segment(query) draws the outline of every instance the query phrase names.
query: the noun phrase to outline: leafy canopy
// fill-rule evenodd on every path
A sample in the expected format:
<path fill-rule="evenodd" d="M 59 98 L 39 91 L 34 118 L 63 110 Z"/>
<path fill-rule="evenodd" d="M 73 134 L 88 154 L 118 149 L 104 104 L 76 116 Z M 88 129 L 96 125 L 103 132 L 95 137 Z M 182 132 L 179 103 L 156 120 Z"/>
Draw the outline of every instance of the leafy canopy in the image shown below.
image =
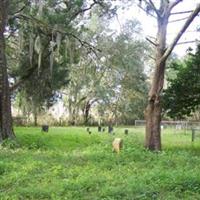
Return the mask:
<path fill-rule="evenodd" d="M 164 98 L 163 102 L 164 106 L 164 110 L 167 114 L 168 115 L 173 118 L 183 118 L 183 117 L 191 115 L 191 113 L 195 111 L 195 109 L 199 107 L 200 103 L 200 45 L 198 45 L 197 48 L 196 52 L 194 54 L 190 52 L 186 58 L 183 62 L 177 61 L 172 63 L 171 66 L 173 68 L 177 71 L 176 78 L 169 80 L 170 81 L 170 85 L 164 92 Z"/>

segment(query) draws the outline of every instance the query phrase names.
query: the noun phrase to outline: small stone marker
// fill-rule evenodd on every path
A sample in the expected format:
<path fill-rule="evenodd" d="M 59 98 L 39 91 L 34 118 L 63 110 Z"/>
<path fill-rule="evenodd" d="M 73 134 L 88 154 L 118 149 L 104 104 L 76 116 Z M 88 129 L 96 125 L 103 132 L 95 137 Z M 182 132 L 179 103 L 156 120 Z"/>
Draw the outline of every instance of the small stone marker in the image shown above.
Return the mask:
<path fill-rule="evenodd" d="M 119 153 L 123 146 L 123 140 L 120 138 L 115 138 L 112 144 L 113 150 L 112 148 L 113 152 Z"/>
<path fill-rule="evenodd" d="M 195 136 L 195 129 L 192 129 L 192 142 L 194 142 Z"/>
<path fill-rule="evenodd" d="M 102 132 L 105 132 L 105 128 L 104 129 L 103 127 Z"/>
<path fill-rule="evenodd" d="M 128 135 L 128 129 L 125 129 L 124 134 L 127 135 Z"/>
<path fill-rule="evenodd" d="M 108 133 L 112 133 L 113 132 L 113 128 L 110 124 L 108 127 Z"/>
<path fill-rule="evenodd" d="M 98 132 L 101 132 L 102 128 L 101 126 L 98 126 Z"/>
<path fill-rule="evenodd" d="M 86 130 L 89 134 L 93 133 L 91 132 L 89 127 L 88 126 Z"/>
<path fill-rule="evenodd" d="M 42 125 L 42 131 L 44 132 L 48 132 L 49 128 L 49 126 L 47 125 Z"/>

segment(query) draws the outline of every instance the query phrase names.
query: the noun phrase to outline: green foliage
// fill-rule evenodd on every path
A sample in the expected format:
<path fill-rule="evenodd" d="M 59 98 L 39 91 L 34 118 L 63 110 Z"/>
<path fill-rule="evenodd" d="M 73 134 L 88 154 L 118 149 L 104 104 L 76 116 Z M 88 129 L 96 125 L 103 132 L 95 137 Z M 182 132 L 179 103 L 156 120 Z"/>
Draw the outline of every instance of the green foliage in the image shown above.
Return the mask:
<path fill-rule="evenodd" d="M 182 62 L 176 62 L 171 64 L 171 66 L 176 72 L 176 76 L 169 80 L 170 85 L 169 86 L 164 92 L 164 96 L 163 100 L 164 108 L 165 111 L 170 117 L 175 118 L 180 118 L 191 115 L 191 113 L 195 111 L 199 106 L 200 98 L 200 46 L 198 46 L 195 54 L 189 53 L 185 60 Z"/>
<path fill-rule="evenodd" d="M 113 21 L 108 19 L 116 12 L 116 8 L 124 5 L 114 3 L 110 1 L 99 0 L 92 2 L 82 0 L 62 1 L 43 0 L 27 2 L 20 0 L 18 6 L 15 1 L 11 1 L 11 8 L 16 12 L 20 10 L 16 17 L 10 17 L 8 30 L 13 32 L 7 40 L 10 73 L 10 76 L 15 83 L 21 83 L 18 85 L 17 104 L 27 116 L 31 113 L 36 117 L 38 113 L 55 103 L 58 98 L 58 94 L 62 89 L 67 95 L 65 101 L 69 111 L 71 124 L 74 124 L 75 119 L 80 119 L 78 123 L 83 122 L 87 123 L 91 117 L 89 111 L 93 105 L 98 104 L 100 109 L 113 114 L 117 110 L 120 123 L 132 123 L 135 118 L 143 118 L 143 112 L 146 101 L 145 101 L 147 90 L 146 77 L 144 73 L 145 50 L 147 46 L 142 40 L 137 38 L 135 33 L 139 33 L 141 29 L 139 22 L 135 20 L 130 20 L 122 27 L 121 34 L 113 34 L 113 30 L 110 30 L 109 25 Z M 78 116 L 81 112 L 84 116 Z M 86 8 L 87 14 L 83 13 Z M 132 3 L 126 1 L 127 5 Z M 126 106 L 123 100 L 127 101 Z"/>
<path fill-rule="evenodd" d="M 134 34 L 140 32 L 141 27 L 139 22 L 135 20 L 127 22 L 122 28 L 122 33 L 114 39 L 102 39 L 107 42 L 102 42 L 103 48 L 107 54 L 107 61 L 109 67 L 110 73 L 108 70 L 107 77 L 108 85 L 105 87 L 110 89 L 112 91 L 108 95 L 107 100 L 105 97 L 103 104 L 100 104 L 99 109 L 108 110 L 113 113 L 116 122 L 123 124 L 133 124 L 134 120 L 139 118 L 141 119 L 144 117 L 143 114 L 146 104 L 148 86 L 147 82 L 147 78 L 144 72 L 144 64 L 147 59 L 145 50 L 149 49 L 147 45 L 144 41 L 138 39 Z"/>
<path fill-rule="evenodd" d="M 3 141 L 1 145 L 3 146 L 1 147 L 5 147 L 11 149 L 15 149 L 20 147 L 20 144 L 14 139 L 15 140 L 11 139 L 7 139 Z"/>
<path fill-rule="evenodd" d="M 10 8 L 14 9 L 13 13 L 17 12 L 16 16 L 10 18 L 8 25 L 9 25 L 10 36 L 7 40 L 8 52 L 10 71 L 10 76 L 14 82 L 18 89 L 17 100 L 19 104 L 17 105 L 23 110 L 28 110 L 27 115 L 31 113 L 35 116 L 42 110 L 47 108 L 56 102 L 59 98 L 58 91 L 68 86 L 70 88 L 68 84 L 70 78 L 75 95 L 71 93 L 72 99 L 82 88 L 82 84 L 90 89 L 91 89 L 90 84 L 85 83 L 92 77 L 85 74 L 84 80 L 81 80 L 77 88 L 76 82 L 79 82 L 79 77 L 75 77 L 79 68 L 80 63 L 84 60 L 86 60 L 85 65 L 87 65 L 87 58 L 90 53 L 94 58 L 93 48 L 88 44 L 94 42 L 92 37 L 89 42 L 84 36 L 86 29 L 86 23 L 90 13 L 94 8 L 99 16 L 110 12 L 111 5 L 110 1 L 106 2 L 99 0 L 92 2 L 81 0 L 63 1 L 42 0 L 25 2 L 27 1 L 20 0 L 16 6 L 16 2 L 12 1 Z M 92 75 L 96 72 L 92 69 L 94 62 L 89 71 Z M 87 15 L 84 14 L 84 10 L 87 10 Z M 100 34 L 100 30 L 98 34 L 96 31 L 93 35 Z M 79 103 L 75 102 L 75 106 Z M 68 76 L 70 72 L 70 77 Z"/>
<path fill-rule="evenodd" d="M 164 152 L 156 153 L 149 152 L 142 148 L 143 136 L 144 130 L 139 128 L 129 128 L 130 135 L 126 136 L 123 134 L 124 128 L 115 128 L 116 136 L 112 136 L 105 133 L 101 134 L 97 133 L 97 128 L 91 128 L 92 134 L 90 135 L 86 132 L 85 128 L 50 128 L 50 133 L 42 133 L 39 128 L 16 128 L 17 142 L 20 146 L 14 148 L 7 146 L 1 147 L 0 156 L 0 199 L 4 200 L 9 199 L 55 199 L 86 200 L 93 199 L 100 200 L 104 199 L 108 200 L 127 199 L 125 200 L 140 199 L 144 200 L 161 199 L 198 199 L 200 191 L 199 189 L 200 183 L 199 167 L 200 161 L 199 157 L 200 142 L 199 137 L 192 146 L 191 141 L 191 133 L 183 134 L 182 132 L 174 134 L 172 130 L 164 130 L 163 139 Z M 119 155 L 112 152 L 111 144 L 114 137 L 121 137 L 124 141 L 124 147 Z"/>

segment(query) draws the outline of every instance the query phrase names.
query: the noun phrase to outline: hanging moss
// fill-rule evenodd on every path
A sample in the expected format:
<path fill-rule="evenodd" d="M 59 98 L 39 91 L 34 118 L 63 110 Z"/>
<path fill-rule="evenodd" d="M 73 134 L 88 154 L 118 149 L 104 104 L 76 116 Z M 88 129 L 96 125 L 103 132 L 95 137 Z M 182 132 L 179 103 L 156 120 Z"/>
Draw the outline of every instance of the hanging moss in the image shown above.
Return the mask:
<path fill-rule="evenodd" d="M 19 31 L 19 45 L 20 51 L 23 50 L 24 42 L 24 38 L 23 29 L 20 28 Z"/>
<path fill-rule="evenodd" d="M 42 45 L 40 36 L 38 35 L 35 41 L 35 45 L 34 46 L 35 50 L 38 55 L 38 73 L 39 73 L 41 66 L 42 52 Z"/>
<path fill-rule="evenodd" d="M 43 2 L 43 0 L 39 0 L 38 5 L 38 14 L 39 18 L 43 16 L 44 0 Z"/>
<path fill-rule="evenodd" d="M 34 35 L 32 34 L 30 34 L 29 41 L 29 57 L 31 67 L 33 63 L 33 58 L 34 44 Z"/>
<path fill-rule="evenodd" d="M 62 37 L 61 33 L 57 32 L 56 39 L 57 51 L 59 54 L 61 42 Z"/>
<path fill-rule="evenodd" d="M 54 57 L 54 48 L 56 44 L 53 40 L 53 36 L 52 37 L 52 41 L 50 41 L 50 45 L 49 49 L 50 53 L 50 70 L 51 76 L 53 71 Z M 53 35 L 53 33 L 51 34 Z"/>

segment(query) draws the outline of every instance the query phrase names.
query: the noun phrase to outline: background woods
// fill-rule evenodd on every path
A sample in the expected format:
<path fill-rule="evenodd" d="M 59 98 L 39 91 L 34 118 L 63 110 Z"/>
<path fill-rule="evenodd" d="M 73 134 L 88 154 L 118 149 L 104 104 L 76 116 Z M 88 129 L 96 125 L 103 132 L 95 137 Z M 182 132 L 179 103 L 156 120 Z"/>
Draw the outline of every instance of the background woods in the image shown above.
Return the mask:
<path fill-rule="evenodd" d="M 96 123 L 100 120 L 108 121 L 111 120 L 116 123 L 133 123 L 134 120 L 143 116 L 143 108 L 145 104 L 147 85 L 145 81 L 147 77 L 144 72 L 144 64 L 147 59 L 146 50 L 147 44 L 137 36 L 141 30 L 139 22 L 135 20 L 127 22 L 122 28 L 122 32 L 118 34 L 107 25 L 113 20 L 112 16 L 115 15 L 116 7 L 109 2 L 95 1 L 91 4 L 83 1 L 66 3 L 65 1 L 52 3 L 51 1 L 31 1 L 27 3 L 22 1 L 15 14 L 9 17 L 9 35 L 7 41 L 10 69 L 10 75 L 12 79 L 12 83 L 11 90 L 16 100 L 14 105 L 23 116 L 29 118 L 33 115 L 34 124 L 37 124 L 38 116 L 46 112 L 54 104 L 59 101 L 63 102 L 66 111 L 65 116 L 60 116 L 65 124 L 81 124 Z M 100 117 L 94 119 L 91 113 L 91 109 Z M 124 99 L 130 102 L 124 103 Z M 14 51 L 15 47 L 20 50 Z M 131 113 L 137 113 L 135 116 Z"/>

